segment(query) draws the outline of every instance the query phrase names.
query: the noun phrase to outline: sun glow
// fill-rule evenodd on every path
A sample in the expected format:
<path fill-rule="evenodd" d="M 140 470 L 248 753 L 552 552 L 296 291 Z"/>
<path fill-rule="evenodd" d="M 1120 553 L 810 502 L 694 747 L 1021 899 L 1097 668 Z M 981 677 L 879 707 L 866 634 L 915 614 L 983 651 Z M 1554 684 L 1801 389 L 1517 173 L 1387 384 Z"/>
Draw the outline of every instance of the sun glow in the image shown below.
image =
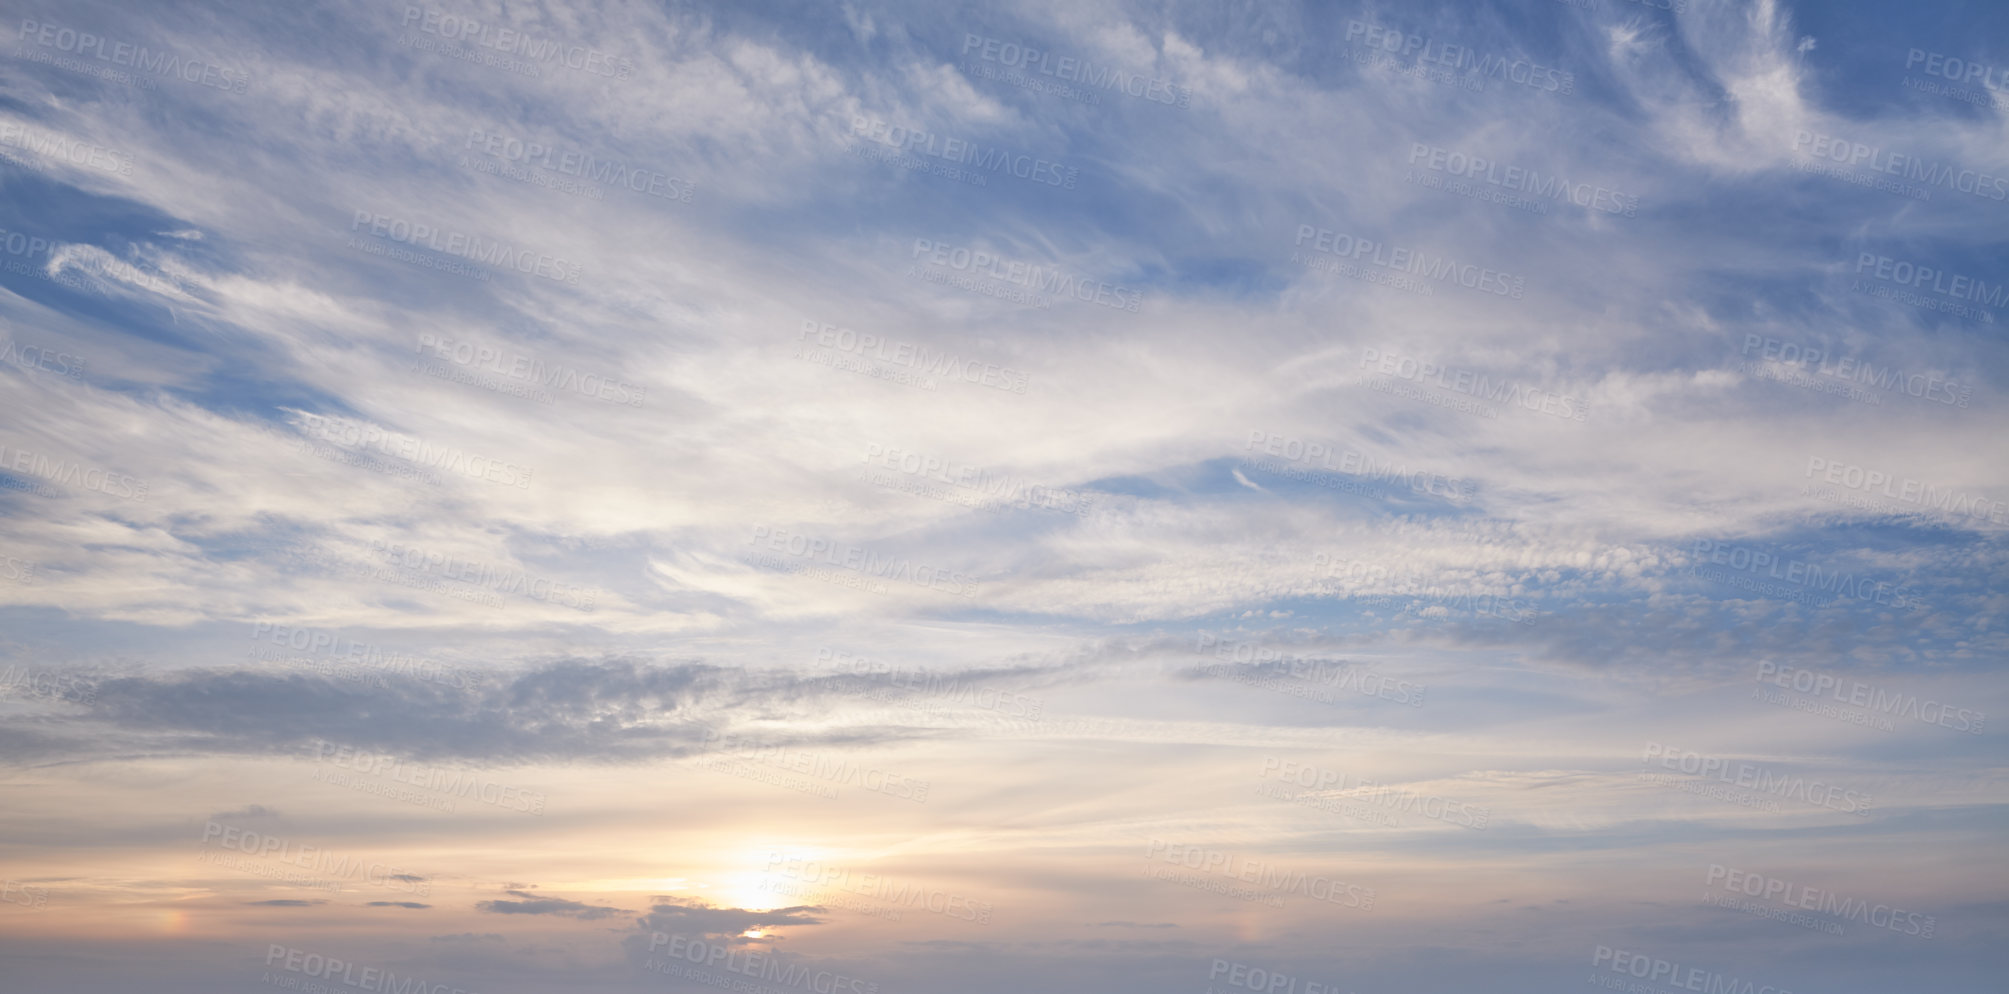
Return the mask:
<path fill-rule="evenodd" d="M 715 905 L 757 911 L 768 911 L 791 903 L 785 897 L 769 887 L 774 882 L 761 873 L 739 873 L 729 877 L 702 892 L 705 900 Z"/>

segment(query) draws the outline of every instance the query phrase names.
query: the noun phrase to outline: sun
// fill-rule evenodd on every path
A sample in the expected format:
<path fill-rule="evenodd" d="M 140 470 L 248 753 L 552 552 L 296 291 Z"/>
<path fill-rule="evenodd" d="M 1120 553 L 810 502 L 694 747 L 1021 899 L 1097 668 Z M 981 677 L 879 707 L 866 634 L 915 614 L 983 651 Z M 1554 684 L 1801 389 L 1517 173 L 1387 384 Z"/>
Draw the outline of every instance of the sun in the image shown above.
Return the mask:
<path fill-rule="evenodd" d="M 717 877 L 704 891 L 706 899 L 715 905 L 760 912 L 807 903 L 808 892 L 815 890 L 814 873 L 805 873 L 804 866 L 817 867 L 828 855 L 820 848 L 792 846 L 763 846 L 743 851 L 739 863 L 747 869 Z"/>
<path fill-rule="evenodd" d="M 738 873 L 729 876 L 708 889 L 708 898 L 714 905 L 762 912 L 800 902 L 791 900 L 775 885 L 782 883 L 760 873 Z"/>

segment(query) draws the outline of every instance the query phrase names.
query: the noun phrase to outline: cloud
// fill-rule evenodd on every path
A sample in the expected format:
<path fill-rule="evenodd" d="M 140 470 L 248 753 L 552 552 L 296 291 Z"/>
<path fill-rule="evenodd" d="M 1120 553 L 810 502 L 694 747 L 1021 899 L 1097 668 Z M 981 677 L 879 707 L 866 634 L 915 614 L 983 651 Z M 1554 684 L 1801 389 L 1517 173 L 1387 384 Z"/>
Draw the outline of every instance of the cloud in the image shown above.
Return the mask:
<path fill-rule="evenodd" d="M 730 732 L 744 704 L 791 704 L 804 718 L 853 706 L 870 694 L 912 693 L 920 671 L 898 674 L 881 660 L 868 672 L 840 659 L 830 672 L 769 672 L 691 662 L 657 664 L 631 660 L 569 660 L 537 664 L 473 685 L 418 680 L 348 681 L 314 674 L 242 669 L 188 669 L 180 672 L 107 677 L 98 685 L 91 708 L 54 717 L 38 732 L 0 728 L 0 754 L 27 759 L 137 752 L 316 755 L 323 743 L 432 761 L 457 759 L 502 765 L 533 761 L 638 762 L 705 752 L 709 735 L 731 733 L 736 741 L 781 746 L 858 746 L 938 735 L 939 729 L 911 726 L 912 712 L 890 708 L 880 724 L 796 733 Z M 991 665 L 933 671 L 928 685 L 971 701 L 991 698 L 985 688 L 1017 688 L 1065 674 L 1079 679 L 1081 665 L 1062 662 L 1037 665 Z M 274 810 L 255 804 L 241 812 L 215 815 L 214 819 L 278 816 Z"/>
<path fill-rule="evenodd" d="M 487 900 L 476 904 L 477 909 L 488 913 L 515 915 L 551 915 L 589 920 L 597 920 L 615 915 L 630 913 L 617 908 L 590 906 L 584 903 L 560 898 L 547 898 L 524 891 L 512 890 L 507 893 L 526 899 L 519 901 Z"/>
<path fill-rule="evenodd" d="M 652 906 L 648 914 L 638 920 L 638 927 L 644 931 L 723 936 L 737 936 L 749 930 L 801 925 L 824 924 L 823 908 L 816 906 L 794 906 L 762 911 L 712 906 L 698 901 L 664 898 Z"/>
<path fill-rule="evenodd" d="M 180 673 L 112 678 L 97 694 L 97 707 L 81 723 L 106 722 L 119 743 L 91 735 L 72 739 L 73 748 L 187 750 L 245 753 L 299 752 L 325 740 L 396 751 L 423 759 L 472 757 L 509 763 L 534 758 L 593 758 L 617 761 L 688 753 L 701 741 L 702 727 L 691 723 L 692 705 L 718 684 L 715 668 L 689 664 L 655 666 L 626 662 L 557 662 L 490 686 L 470 688 L 403 680 L 374 688 L 312 675 L 242 670 L 193 670 Z M 50 740 L 37 737 L 19 744 L 30 749 L 51 747 Z"/>

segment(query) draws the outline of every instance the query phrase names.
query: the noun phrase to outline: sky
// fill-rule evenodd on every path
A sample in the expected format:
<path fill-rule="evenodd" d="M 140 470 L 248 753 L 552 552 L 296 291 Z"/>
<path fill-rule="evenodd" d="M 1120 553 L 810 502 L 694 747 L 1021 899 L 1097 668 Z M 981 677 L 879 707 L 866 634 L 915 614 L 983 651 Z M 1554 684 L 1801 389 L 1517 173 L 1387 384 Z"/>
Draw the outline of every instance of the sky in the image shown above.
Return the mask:
<path fill-rule="evenodd" d="M 8 2 L 0 70 L 0 988 L 13 992 L 205 991 L 1295 994 L 1993 991 L 2009 966 L 2004 608 L 2009 606 L 2009 8 L 1983 3 L 1557 0 L 1398 4 L 1252 2 L 216 3 Z"/>

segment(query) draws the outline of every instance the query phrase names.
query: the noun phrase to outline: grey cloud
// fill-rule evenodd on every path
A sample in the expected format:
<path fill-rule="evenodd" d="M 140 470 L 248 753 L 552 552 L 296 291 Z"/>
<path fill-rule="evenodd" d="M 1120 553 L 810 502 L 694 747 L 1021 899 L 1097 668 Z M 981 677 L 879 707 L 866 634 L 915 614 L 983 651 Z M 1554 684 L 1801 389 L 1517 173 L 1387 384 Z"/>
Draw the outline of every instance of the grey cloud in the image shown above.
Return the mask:
<path fill-rule="evenodd" d="M 735 936 L 750 929 L 792 925 L 815 925 L 824 923 L 824 919 L 816 916 L 824 911 L 820 906 L 794 906 L 764 911 L 715 907 L 697 902 L 663 898 L 664 903 L 655 904 L 648 915 L 638 921 L 643 930 L 719 936 Z"/>
<path fill-rule="evenodd" d="M 526 891 L 510 890 L 511 895 L 525 899 L 520 901 L 491 900 L 479 902 L 476 906 L 481 911 L 499 914 L 524 915 L 553 915 L 578 918 L 582 920 L 595 920 L 629 912 L 614 907 L 592 906 L 568 899 L 543 897 Z"/>
<path fill-rule="evenodd" d="M 837 705 L 871 684 L 867 679 L 736 670 L 700 663 L 659 664 L 617 660 L 551 662 L 470 688 L 415 681 L 365 688 L 312 675 L 237 669 L 215 669 L 123 676 L 105 682 L 95 707 L 78 715 L 46 716 L 32 725 L 0 725 L 0 756 L 17 761 L 55 761 L 123 755 L 310 753 L 321 741 L 431 761 L 456 759 L 504 764 L 550 761 L 638 762 L 702 752 L 707 730 L 725 723 L 746 702 L 787 699 L 810 711 Z M 882 725 L 853 726 L 765 743 L 784 746 L 859 745 L 944 734 L 939 730 Z M 942 678 L 972 684 L 1025 676 L 1024 667 L 941 671 Z M 277 817 L 278 811 L 256 804 L 227 815 L 236 818 Z"/>

